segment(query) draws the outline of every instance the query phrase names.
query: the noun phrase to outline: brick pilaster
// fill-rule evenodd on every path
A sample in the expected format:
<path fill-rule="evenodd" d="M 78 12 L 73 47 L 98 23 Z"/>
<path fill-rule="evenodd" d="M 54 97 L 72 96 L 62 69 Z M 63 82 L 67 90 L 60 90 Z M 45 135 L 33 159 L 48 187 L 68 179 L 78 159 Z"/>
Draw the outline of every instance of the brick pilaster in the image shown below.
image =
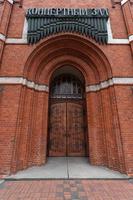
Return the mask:
<path fill-rule="evenodd" d="M 131 10 L 131 4 L 129 0 L 123 0 L 121 1 L 122 9 L 126 25 L 128 35 L 131 48 L 132 52 L 132 56 L 133 54 L 133 14 Z"/>
<path fill-rule="evenodd" d="M 5 41 L 7 36 L 9 24 L 12 10 L 13 4 L 13 0 L 5 0 L 3 6 L 3 8 L 4 6 L 3 11 L 0 22 L 0 63 L 1 63 L 3 52 L 5 44 Z"/>

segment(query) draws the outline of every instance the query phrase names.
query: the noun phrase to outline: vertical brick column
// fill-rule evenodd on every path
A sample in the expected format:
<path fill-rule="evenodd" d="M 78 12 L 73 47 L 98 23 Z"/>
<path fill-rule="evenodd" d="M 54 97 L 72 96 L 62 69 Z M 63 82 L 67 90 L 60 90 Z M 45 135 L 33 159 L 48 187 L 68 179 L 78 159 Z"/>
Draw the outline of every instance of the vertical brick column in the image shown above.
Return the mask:
<path fill-rule="evenodd" d="M 2 56 L 4 48 L 5 42 L 7 35 L 9 24 L 12 10 L 13 4 L 13 0 L 4 0 L 3 11 L 1 18 L 0 25 L 0 63 L 2 59 Z"/>
<path fill-rule="evenodd" d="M 121 1 L 122 9 L 123 13 L 127 29 L 128 37 L 129 37 L 129 41 L 131 46 L 132 54 L 133 56 L 133 14 L 131 10 L 131 5 L 129 0 L 123 0 Z"/>
<path fill-rule="evenodd" d="M 12 159 L 13 150 L 16 143 L 16 128 L 18 115 L 21 87 L 20 85 L 3 85 L 3 90 L 0 95 L 1 100 L 0 105 L 0 153 L 0 173 L 3 174 L 9 174 L 10 172 L 11 165 Z"/>
<path fill-rule="evenodd" d="M 17 120 L 16 131 L 15 140 L 11 164 L 11 173 L 24 169 L 30 166 L 43 164 L 46 162 L 47 152 L 47 135 L 48 127 L 47 129 L 48 121 L 48 93 L 46 92 L 35 91 L 26 87 L 22 87 L 21 94 L 21 96 L 19 106 L 19 110 Z"/>
<path fill-rule="evenodd" d="M 101 97 L 100 93 L 90 92 L 92 93 L 87 93 L 86 99 L 87 101 L 87 108 L 88 128 L 89 142 L 88 140 L 89 146 L 89 159 L 91 164 L 94 165 L 103 165 L 107 166 L 107 152 L 106 147 L 105 134 L 103 128 L 102 110 L 102 106 Z"/>

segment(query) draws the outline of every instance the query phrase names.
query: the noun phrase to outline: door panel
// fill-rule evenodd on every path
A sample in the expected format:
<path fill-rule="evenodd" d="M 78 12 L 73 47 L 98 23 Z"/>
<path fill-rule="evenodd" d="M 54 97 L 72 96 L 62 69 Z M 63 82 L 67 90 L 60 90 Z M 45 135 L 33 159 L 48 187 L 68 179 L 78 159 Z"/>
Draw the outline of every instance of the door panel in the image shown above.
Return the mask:
<path fill-rule="evenodd" d="M 60 102 L 62 103 L 57 103 L 51 104 L 50 110 L 50 114 L 49 139 L 49 156 L 85 156 L 86 149 L 85 148 L 85 143 L 84 122 L 83 103 L 81 102 Z"/>
<path fill-rule="evenodd" d="M 84 119 L 83 106 L 82 104 L 72 103 L 67 103 L 67 133 L 68 137 L 67 138 L 67 155 L 70 156 L 85 156 L 85 142 L 84 125 Z"/>
<path fill-rule="evenodd" d="M 66 103 L 57 103 L 52 105 L 51 104 L 50 113 L 50 124 L 49 128 L 50 132 L 49 139 L 49 156 L 66 156 L 66 140 L 65 136 L 66 132 Z"/>

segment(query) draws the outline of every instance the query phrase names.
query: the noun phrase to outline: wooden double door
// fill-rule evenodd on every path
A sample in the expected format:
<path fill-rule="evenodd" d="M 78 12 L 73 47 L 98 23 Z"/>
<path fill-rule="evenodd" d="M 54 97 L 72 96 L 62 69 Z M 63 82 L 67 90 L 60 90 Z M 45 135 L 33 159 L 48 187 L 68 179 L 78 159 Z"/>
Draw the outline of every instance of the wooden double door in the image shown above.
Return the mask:
<path fill-rule="evenodd" d="M 67 102 L 51 102 L 50 109 L 49 131 L 49 135 L 48 152 L 49 156 L 85 156 L 86 154 L 86 135 L 84 109 L 84 105 L 82 101 L 75 101 L 69 102 L 71 101 Z"/>

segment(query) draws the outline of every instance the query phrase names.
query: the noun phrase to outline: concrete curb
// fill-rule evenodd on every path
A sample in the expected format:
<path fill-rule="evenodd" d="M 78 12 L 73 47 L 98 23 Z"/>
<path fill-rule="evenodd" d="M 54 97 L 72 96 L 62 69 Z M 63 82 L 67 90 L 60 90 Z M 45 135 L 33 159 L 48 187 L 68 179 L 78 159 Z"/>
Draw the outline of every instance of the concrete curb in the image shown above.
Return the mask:
<path fill-rule="evenodd" d="M 106 181 L 115 180 L 117 181 L 118 179 L 119 181 L 128 180 L 133 181 L 133 179 L 132 179 L 128 177 L 126 178 L 127 177 L 123 178 L 6 178 L 5 181 L 26 181 L 24 180 L 28 181 L 33 180 L 31 181 L 41 180 L 45 180 L 43 181 L 47 180 L 45 181 L 50 180 L 93 180 L 91 181 L 96 180 L 100 180 L 98 181 L 103 180 L 108 180 Z"/>

